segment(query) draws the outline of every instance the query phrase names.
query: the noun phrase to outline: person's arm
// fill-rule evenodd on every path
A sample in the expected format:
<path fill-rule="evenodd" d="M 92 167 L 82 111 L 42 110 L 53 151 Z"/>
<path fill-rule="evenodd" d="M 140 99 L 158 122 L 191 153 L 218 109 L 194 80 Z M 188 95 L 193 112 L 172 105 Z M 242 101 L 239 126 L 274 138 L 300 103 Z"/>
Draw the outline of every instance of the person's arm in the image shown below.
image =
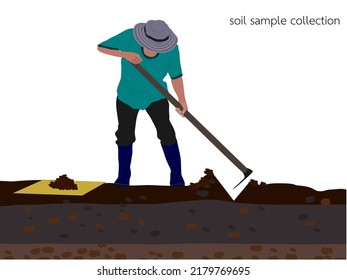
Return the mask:
<path fill-rule="evenodd" d="M 137 64 L 141 62 L 142 60 L 139 54 L 131 52 L 123 52 L 119 50 L 115 49 L 111 49 L 99 46 L 98 46 L 97 50 L 105 54 L 112 55 L 112 56 L 124 58 L 130 62 L 134 64 Z"/>
<path fill-rule="evenodd" d="M 184 116 L 184 114 L 188 109 L 187 103 L 185 99 L 185 96 L 184 87 L 182 75 L 181 77 L 174 79 L 171 80 L 172 84 L 178 98 L 179 103 L 180 103 L 183 108 L 182 111 L 180 108 L 176 108 L 176 111 L 182 116 Z"/>

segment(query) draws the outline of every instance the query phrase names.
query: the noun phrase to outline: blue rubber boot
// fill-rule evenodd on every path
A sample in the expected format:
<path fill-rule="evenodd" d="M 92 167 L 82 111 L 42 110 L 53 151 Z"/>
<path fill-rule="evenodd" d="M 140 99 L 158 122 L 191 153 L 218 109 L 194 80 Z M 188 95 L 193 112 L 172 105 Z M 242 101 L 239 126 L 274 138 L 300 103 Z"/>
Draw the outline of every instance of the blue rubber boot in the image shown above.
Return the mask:
<path fill-rule="evenodd" d="M 118 145 L 118 156 L 119 168 L 118 177 L 116 181 L 115 182 L 116 185 L 123 186 L 129 186 L 130 179 L 131 175 L 131 171 L 130 167 L 132 156 L 132 144 L 127 146 L 122 146 Z"/>
<path fill-rule="evenodd" d="M 181 173 L 181 161 L 179 149 L 177 143 L 174 144 L 170 146 L 168 146 L 162 145 L 163 150 L 165 155 L 165 157 L 171 170 L 170 177 L 170 185 L 173 186 L 184 186 L 185 184 L 184 180 Z"/>

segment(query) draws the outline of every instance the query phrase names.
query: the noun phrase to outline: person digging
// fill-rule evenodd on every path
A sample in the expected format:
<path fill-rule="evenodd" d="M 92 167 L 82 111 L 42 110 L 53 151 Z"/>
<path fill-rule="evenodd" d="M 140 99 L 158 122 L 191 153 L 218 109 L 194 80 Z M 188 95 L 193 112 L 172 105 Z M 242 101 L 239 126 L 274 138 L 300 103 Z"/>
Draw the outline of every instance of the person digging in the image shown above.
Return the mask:
<path fill-rule="evenodd" d="M 185 186 L 181 170 L 181 157 L 174 129 L 169 118 L 169 104 L 167 99 L 135 69 L 134 64 L 141 64 L 167 90 L 167 85 L 163 80 L 166 75 L 170 76 L 173 88 L 178 98 L 181 108 L 175 108 L 182 117 L 187 110 L 182 74 L 177 37 L 165 22 L 161 20 L 150 20 L 146 23 L 140 23 L 99 44 L 97 49 L 102 53 L 121 58 L 121 78 L 117 90 L 117 99 L 116 104 L 118 120 L 118 128 L 116 132 L 118 151 L 119 172 L 115 184 L 121 186 L 129 186 L 131 174 L 131 163 L 135 133 L 136 120 L 139 110 L 146 110 L 154 124 L 166 159 L 171 171 L 170 176 L 170 186 Z"/>

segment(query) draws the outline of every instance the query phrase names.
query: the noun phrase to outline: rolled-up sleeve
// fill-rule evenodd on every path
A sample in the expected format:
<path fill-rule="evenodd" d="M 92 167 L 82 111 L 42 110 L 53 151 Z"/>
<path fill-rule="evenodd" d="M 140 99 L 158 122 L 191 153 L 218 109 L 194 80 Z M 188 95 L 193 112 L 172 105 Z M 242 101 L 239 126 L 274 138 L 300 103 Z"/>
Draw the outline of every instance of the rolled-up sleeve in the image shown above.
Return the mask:
<path fill-rule="evenodd" d="M 179 78 L 183 75 L 182 73 L 179 50 L 178 46 L 176 46 L 172 51 L 172 55 L 169 67 L 168 73 L 171 79 L 175 79 Z"/>

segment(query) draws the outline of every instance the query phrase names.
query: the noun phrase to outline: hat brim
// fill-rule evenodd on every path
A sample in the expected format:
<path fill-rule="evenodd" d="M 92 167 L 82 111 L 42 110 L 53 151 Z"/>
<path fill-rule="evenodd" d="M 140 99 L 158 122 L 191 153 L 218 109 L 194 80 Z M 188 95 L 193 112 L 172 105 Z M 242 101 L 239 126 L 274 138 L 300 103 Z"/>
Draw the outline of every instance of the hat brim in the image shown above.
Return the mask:
<path fill-rule="evenodd" d="M 159 53 L 163 53 L 168 52 L 174 48 L 177 44 L 178 40 L 177 36 L 170 30 L 169 37 L 168 39 L 162 42 L 158 42 L 153 40 L 146 36 L 145 31 L 145 23 L 139 23 L 135 25 L 133 33 L 136 40 L 140 45 L 152 51 L 158 52 Z"/>

